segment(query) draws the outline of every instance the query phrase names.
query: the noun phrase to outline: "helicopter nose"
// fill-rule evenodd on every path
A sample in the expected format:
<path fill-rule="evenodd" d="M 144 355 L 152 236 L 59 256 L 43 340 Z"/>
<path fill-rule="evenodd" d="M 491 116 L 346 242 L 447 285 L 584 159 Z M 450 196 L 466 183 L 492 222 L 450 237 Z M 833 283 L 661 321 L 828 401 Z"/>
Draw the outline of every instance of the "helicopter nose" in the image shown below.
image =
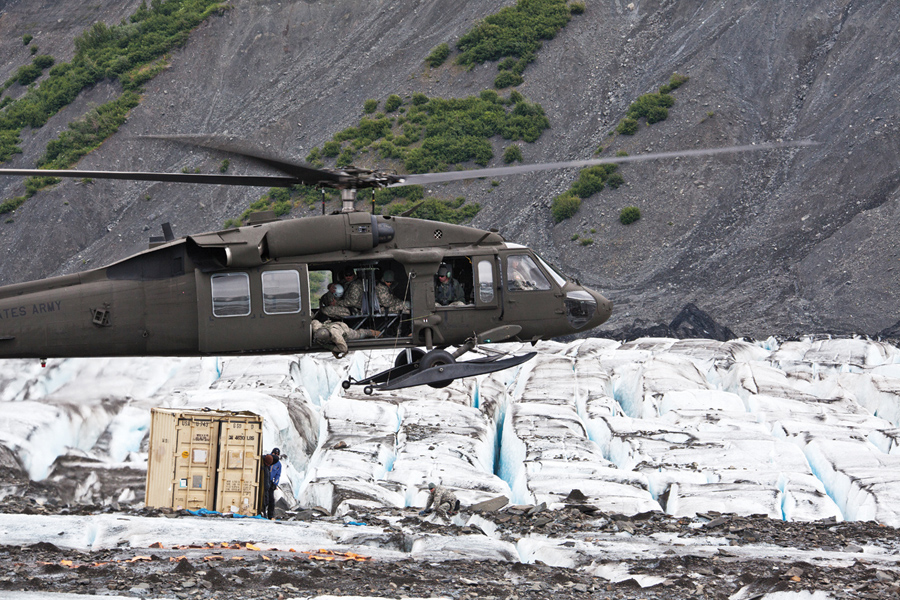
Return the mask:
<path fill-rule="evenodd" d="M 607 321 L 611 315 L 613 307 L 613 303 L 601 294 L 592 290 L 589 290 L 591 294 L 595 299 L 597 304 L 595 315 L 591 323 L 591 327 L 596 327 Z"/>

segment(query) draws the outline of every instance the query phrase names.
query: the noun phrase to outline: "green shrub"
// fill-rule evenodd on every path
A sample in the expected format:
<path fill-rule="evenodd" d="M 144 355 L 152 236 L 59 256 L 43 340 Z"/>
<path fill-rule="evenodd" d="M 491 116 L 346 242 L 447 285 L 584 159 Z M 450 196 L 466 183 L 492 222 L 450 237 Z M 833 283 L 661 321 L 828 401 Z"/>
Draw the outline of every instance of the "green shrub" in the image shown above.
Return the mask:
<path fill-rule="evenodd" d="M 54 58 L 50 55 L 36 55 L 32 60 L 32 64 L 42 70 L 51 67 L 54 63 Z"/>
<path fill-rule="evenodd" d="M 221 161 L 219 168 L 219 172 L 222 173 L 226 173 L 228 170 L 230 166 L 230 160 L 226 158 Z"/>
<path fill-rule="evenodd" d="M 624 184 L 624 178 L 618 173 L 611 173 L 607 178 L 606 183 L 610 188 L 615 189 L 619 188 L 620 186 Z"/>
<path fill-rule="evenodd" d="M 436 68 L 443 64 L 450 55 L 450 49 L 447 43 L 442 43 L 435 47 L 426 58 L 425 61 L 431 68 Z"/>
<path fill-rule="evenodd" d="M 35 81 L 42 73 L 41 69 L 37 66 L 33 64 L 20 66 L 14 75 L 14 77 L 19 85 L 26 86 Z"/>
<path fill-rule="evenodd" d="M 436 198 L 429 198 L 423 201 L 409 216 L 417 218 L 456 224 L 462 223 L 471 220 L 480 210 L 481 206 L 477 203 L 465 204 L 465 198 L 460 197 L 453 200 L 444 200 Z M 410 210 L 414 201 L 398 202 L 398 203 L 388 207 L 387 214 L 393 215 L 402 214 Z"/>
<path fill-rule="evenodd" d="M 570 239 L 571 241 L 575 241 L 579 239 L 580 235 L 577 233 L 572 234 L 572 235 Z"/>
<path fill-rule="evenodd" d="M 617 169 L 617 165 L 605 164 L 591 167 L 584 169 L 580 172 L 578 180 L 573 184 L 569 191 L 582 198 L 586 198 L 602 190 L 611 174 Z"/>
<path fill-rule="evenodd" d="M 412 102 L 413 106 L 420 106 L 428 103 L 429 99 L 428 96 L 422 93 L 417 92 L 412 95 Z"/>
<path fill-rule="evenodd" d="M 57 169 L 66 169 L 73 165 L 84 156 L 99 146 L 122 125 L 131 109 L 138 105 L 140 98 L 135 92 L 127 91 L 118 98 L 95 108 L 79 119 L 70 123 L 68 129 L 60 133 L 58 137 L 47 144 L 45 153 L 37 162 L 37 167 Z"/>
<path fill-rule="evenodd" d="M 377 109 L 378 101 L 374 99 L 368 99 L 364 102 L 363 109 L 365 114 L 369 114 L 374 113 Z"/>
<path fill-rule="evenodd" d="M 494 90 L 485 89 L 478 95 L 481 99 L 487 102 L 498 103 L 500 102 L 500 97 L 498 93 Z"/>
<path fill-rule="evenodd" d="M 639 208 L 634 206 L 624 207 L 620 212 L 619 219 L 623 225 L 628 225 L 635 222 L 641 218 L 641 214 Z"/>
<path fill-rule="evenodd" d="M 638 128 L 638 121 L 632 118 L 625 117 L 618 125 L 616 129 L 617 132 L 623 135 L 633 135 L 637 132 Z"/>
<path fill-rule="evenodd" d="M 371 151 L 383 159 L 397 159 L 403 161 L 405 170 L 413 173 L 430 172 L 448 169 L 457 164 L 472 161 L 484 166 L 494 157 L 490 137 L 500 135 L 509 140 L 535 141 L 550 124 L 542 108 L 523 99 L 511 106 L 493 90 L 484 90 L 477 96 L 458 99 L 428 98 L 423 95 L 414 97 L 404 116 L 393 120 L 389 118 L 374 119 L 362 118 L 358 126 L 345 129 L 324 145 L 322 155 L 333 158 L 342 152 L 342 142 L 349 142 L 349 147 L 359 152 Z"/>
<path fill-rule="evenodd" d="M 327 141 L 323 146 L 322 154 L 327 157 L 335 157 L 339 155 L 341 151 L 341 146 L 339 142 L 335 141 Z"/>
<path fill-rule="evenodd" d="M 560 29 L 566 25 L 571 18 L 570 11 L 564 0 L 519 0 L 515 6 L 506 7 L 494 14 L 487 17 L 458 40 L 457 46 L 461 53 L 457 59 L 458 64 L 469 67 L 489 61 L 498 60 L 504 57 L 521 57 L 530 52 L 536 52 L 541 46 L 543 40 L 552 39 Z"/>
<path fill-rule="evenodd" d="M 32 46 L 30 50 L 30 54 L 33 56 L 37 54 L 39 50 L 39 47 L 35 45 L 36 46 Z"/>
<path fill-rule="evenodd" d="M 395 94 L 390 94 L 386 101 L 385 108 L 385 112 L 389 112 L 388 113 L 396 111 L 402 104 L 402 100 L 399 95 Z"/>
<path fill-rule="evenodd" d="M 668 108 L 672 106 L 675 101 L 674 97 L 666 93 L 650 93 L 641 96 L 629 106 L 627 113 L 628 118 L 635 120 L 646 117 L 648 125 L 657 122 L 667 119 L 668 114 Z"/>
<path fill-rule="evenodd" d="M 272 188 L 268 195 L 269 199 L 275 202 L 286 202 L 290 200 L 290 192 L 286 188 L 282 188 Z"/>
<path fill-rule="evenodd" d="M 501 60 L 498 64 L 498 69 L 502 71 L 508 70 L 512 70 L 516 66 L 518 62 L 516 58 L 512 57 L 508 57 Z"/>
<path fill-rule="evenodd" d="M 22 40 L 23 38 L 23 45 L 27 46 L 33 39 L 33 35 L 29 34 L 24 34 Z"/>
<path fill-rule="evenodd" d="M 495 88 L 500 89 L 519 85 L 524 82 L 524 78 L 522 76 L 510 71 L 502 71 L 495 79 L 494 84 Z"/>
<path fill-rule="evenodd" d="M 0 162 L 6 161 L 13 153 L 18 152 L 19 133 L 23 127 L 39 128 L 51 117 L 77 97 L 82 90 L 104 79 L 120 79 L 125 90 L 135 90 L 129 84 L 129 74 L 156 61 L 171 49 L 184 43 L 192 29 L 214 12 L 220 12 L 226 7 L 213 0 L 154 0 L 149 8 L 145 3 L 130 18 L 130 23 L 110 26 L 99 22 L 75 39 L 75 54 L 71 62 L 57 65 L 51 68 L 48 77 L 16 101 L 8 105 L 0 115 Z M 17 75 L 23 85 L 28 85 L 40 76 L 40 68 L 33 64 Z M 37 54 L 37 45 L 32 45 L 32 54 Z"/>
<path fill-rule="evenodd" d="M 618 157 L 626 157 L 630 155 L 626 152 L 628 151 L 620 150 L 616 152 L 615 156 Z"/>
<path fill-rule="evenodd" d="M 659 92 L 662 94 L 667 94 L 672 91 L 676 89 L 682 85 L 689 80 L 689 77 L 681 75 L 674 73 L 671 77 L 669 83 L 659 88 Z"/>
<path fill-rule="evenodd" d="M 516 104 L 525 100 L 524 96 L 516 90 L 510 91 L 509 100 L 511 104 Z"/>
<path fill-rule="evenodd" d="M 516 161 L 523 162 L 523 157 L 520 146 L 514 144 L 507 147 L 504 152 L 503 159 L 504 163 L 510 164 Z"/>
<path fill-rule="evenodd" d="M 309 163 L 313 163 L 321 159 L 321 150 L 317 147 L 313 147 L 307 155 L 305 160 Z"/>
<path fill-rule="evenodd" d="M 337 158 L 336 161 L 336 166 L 341 167 L 352 165 L 355 154 L 350 147 L 348 147 L 343 149 L 343 150 Z"/>
<path fill-rule="evenodd" d="M 556 223 L 558 223 L 573 216 L 577 213 L 582 201 L 578 196 L 570 192 L 566 192 L 554 198 L 551 208 L 551 213 Z"/>
<path fill-rule="evenodd" d="M 594 243 L 594 240 L 591 238 L 582 238 L 580 241 L 581 245 L 584 246 L 590 245 Z"/>
<path fill-rule="evenodd" d="M 569 5 L 569 10 L 572 15 L 579 15 L 584 13 L 586 7 L 584 3 L 578 2 L 574 2 Z"/>

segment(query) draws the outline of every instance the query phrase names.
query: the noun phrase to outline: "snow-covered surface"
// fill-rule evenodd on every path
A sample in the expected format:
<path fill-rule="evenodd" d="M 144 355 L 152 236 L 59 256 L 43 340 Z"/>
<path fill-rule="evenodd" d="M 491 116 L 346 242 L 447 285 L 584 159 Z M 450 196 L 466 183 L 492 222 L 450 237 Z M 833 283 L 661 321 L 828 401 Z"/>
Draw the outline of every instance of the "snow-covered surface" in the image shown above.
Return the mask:
<path fill-rule="evenodd" d="M 115 515 L 74 516 L 0 515 L 0 535 L 6 544 L 28 544 L 43 540 L 83 550 L 200 543 L 211 540 L 256 539 L 280 551 L 326 548 L 374 554 L 387 561 L 407 556 L 432 561 L 455 557 L 529 562 L 588 569 L 613 581 L 618 575 L 599 563 L 671 552 L 715 553 L 723 538 L 643 539 L 580 533 L 563 540 L 532 535 L 511 544 L 495 535 L 492 523 L 476 515 L 456 517 L 458 525 L 477 525 L 486 535 L 446 536 L 423 534 L 400 548 L 391 529 L 349 522 L 348 512 L 374 506 L 419 507 L 426 503 L 426 484 L 432 480 L 454 489 L 465 506 L 505 495 L 512 504 L 560 506 L 575 489 L 604 512 L 630 515 L 655 510 L 682 517 L 712 511 L 790 520 L 874 520 L 885 525 L 900 526 L 900 350 L 890 345 L 862 339 L 807 339 L 787 343 L 646 338 L 625 344 L 604 340 L 537 344 L 538 357 L 516 369 L 456 382 L 440 390 L 425 388 L 365 396 L 358 389 L 342 390 L 341 380 L 391 365 L 391 353 L 356 353 L 338 361 L 326 356 L 52 361 L 43 370 L 32 361 L 0 362 L 0 464 L 24 470 L 34 481 L 54 476 L 56 458 L 69 455 L 100 461 L 99 465 L 145 469 L 151 406 L 253 410 L 264 417 L 264 447 L 280 446 L 287 455 L 280 493 L 289 507 L 323 507 L 335 517 L 311 522 L 271 523 L 254 519 L 165 519 Z M 92 481 L 84 481 L 81 496 L 90 501 L 142 500 L 141 489 L 113 498 L 91 497 Z M 802 552 L 802 560 L 851 561 L 844 553 Z M 738 552 L 764 557 L 775 550 L 744 545 Z M 895 563 L 895 556 L 864 548 L 870 559 Z M 827 595 L 783 595 L 766 598 L 828 598 Z M 525 348 L 511 343 L 500 348 L 514 353 Z"/>
<path fill-rule="evenodd" d="M 516 369 L 456 382 L 440 391 L 428 387 L 369 397 L 339 385 L 349 372 L 358 376 L 391 364 L 388 352 L 357 353 L 337 361 L 328 356 L 58 360 L 41 369 L 34 360 L 0 362 L 0 444 L 5 462 L 19 464 L 34 481 L 48 477 L 57 457 L 72 453 L 113 464 L 144 468 L 151 406 L 250 410 L 264 417 L 264 447 L 280 446 L 288 456 L 281 490 L 291 506 L 321 506 L 339 515 L 357 505 L 422 506 L 426 497 L 424 485 L 434 480 L 454 489 L 466 505 L 504 495 L 514 504 L 557 503 L 576 489 L 604 511 L 633 514 L 655 509 L 683 517 L 710 510 L 791 520 L 860 519 L 900 526 L 897 501 L 900 496 L 900 351 L 891 345 L 863 339 L 808 339 L 783 343 L 645 338 L 624 344 L 596 339 L 537 345 L 538 357 Z M 502 347 L 513 353 L 521 348 L 511 343 Z"/>

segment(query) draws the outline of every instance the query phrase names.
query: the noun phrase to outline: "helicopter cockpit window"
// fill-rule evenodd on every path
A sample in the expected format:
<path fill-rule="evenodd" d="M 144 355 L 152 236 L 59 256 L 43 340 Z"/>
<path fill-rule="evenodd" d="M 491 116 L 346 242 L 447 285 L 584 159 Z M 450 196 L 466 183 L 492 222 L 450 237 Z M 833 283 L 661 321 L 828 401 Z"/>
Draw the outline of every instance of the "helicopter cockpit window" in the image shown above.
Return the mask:
<path fill-rule="evenodd" d="M 545 271 L 549 273 L 559 286 L 559 287 L 563 287 L 567 281 L 565 277 L 552 265 L 547 262 L 540 256 L 536 254 L 536 257 L 540 263 L 544 268 Z"/>
<path fill-rule="evenodd" d="M 269 271 L 262 273 L 263 306 L 265 314 L 296 313 L 301 311 L 300 292 L 300 281 L 298 272 L 294 270 L 281 270 L 277 271 Z"/>
<path fill-rule="evenodd" d="M 222 317 L 245 316 L 251 313 L 249 276 L 245 273 L 225 273 L 211 275 L 211 287 L 213 310 L 214 317 Z"/>
<path fill-rule="evenodd" d="M 477 263 L 478 283 L 478 295 L 480 303 L 488 303 L 493 302 L 494 298 L 493 268 L 490 260 L 481 260 Z"/>
<path fill-rule="evenodd" d="M 551 285 L 532 258 L 528 255 L 511 255 L 507 257 L 507 289 L 510 291 L 523 291 L 546 290 L 551 289 Z"/>

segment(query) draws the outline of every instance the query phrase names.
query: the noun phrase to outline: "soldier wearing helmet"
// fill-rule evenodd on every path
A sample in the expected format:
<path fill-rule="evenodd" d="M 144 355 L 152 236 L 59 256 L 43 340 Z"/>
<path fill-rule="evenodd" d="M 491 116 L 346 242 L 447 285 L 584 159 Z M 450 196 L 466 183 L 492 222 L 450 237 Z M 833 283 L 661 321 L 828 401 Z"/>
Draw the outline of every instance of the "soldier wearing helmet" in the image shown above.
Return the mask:
<path fill-rule="evenodd" d="M 319 304 L 320 311 L 330 318 L 340 318 L 350 316 L 350 310 L 347 308 L 338 304 L 344 294 L 344 286 L 339 283 L 333 282 L 328 285 L 328 291 L 320 297 Z"/>
<path fill-rule="evenodd" d="M 393 295 L 392 291 L 396 283 L 395 278 L 395 273 L 391 270 L 385 270 L 382 276 L 382 280 L 377 284 L 375 290 L 377 299 L 382 311 L 386 313 L 401 313 L 409 308 L 409 303 L 402 300 Z"/>
<path fill-rule="evenodd" d="M 436 303 L 442 306 L 460 306 L 465 304 L 465 294 L 462 286 L 457 280 L 453 278 L 452 270 L 449 265 L 442 263 L 439 268 L 437 273 L 435 285 L 435 299 Z"/>

